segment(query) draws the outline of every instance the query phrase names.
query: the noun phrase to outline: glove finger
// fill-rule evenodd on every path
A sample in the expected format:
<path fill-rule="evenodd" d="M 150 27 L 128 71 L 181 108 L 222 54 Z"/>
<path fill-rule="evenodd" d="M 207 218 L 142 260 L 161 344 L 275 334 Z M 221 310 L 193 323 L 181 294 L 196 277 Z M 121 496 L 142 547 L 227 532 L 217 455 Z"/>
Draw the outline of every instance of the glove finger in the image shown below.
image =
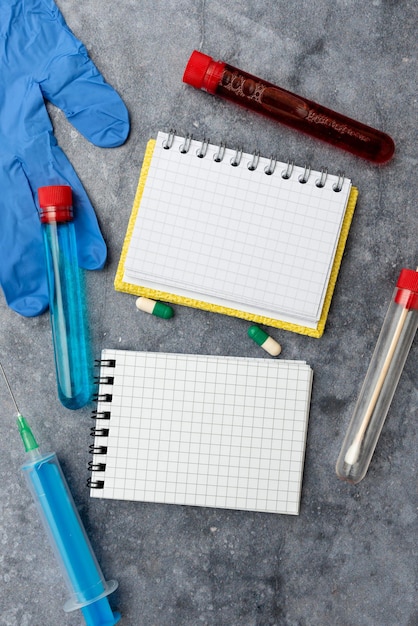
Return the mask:
<path fill-rule="evenodd" d="M 0 283 L 8 305 L 19 314 L 29 317 L 39 315 L 48 307 L 49 301 L 44 250 L 40 222 L 30 187 L 19 162 L 15 161 L 7 166 L 3 165 L 0 169 L 0 187 L 2 191 L 0 203 Z"/>
<path fill-rule="evenodd" d="M 67 184 L 72 188 L 73 196 L 74 224 L 76 233 L 78 260 L 80 267 L 90 270 L 101 269 L 106 261 L 107 250 L 94 209 L 80 180 L 65 154 L 56 144 L 55 137 L 53 142 L 50 146 L 51 154 L 50 163 L 54 169 L 49 178 L 57 182 L 49 182 L 45 184 Z"/>
<path fill-rule="evenodd" d="M 48 46 L 44 52 L 48 62 L 47 66 L 40 76 L 39 81 L 45 98 L 63 110 L 70 122 L 89 140 L 94 144 L 101 147 L 114 147 L 123 144 L 129 132 L 129 118 L 127 109 L 119 95 L 105 80 L 89 57 L 84 45 L 69 30 L 61 14 L 53 2 L 44 0 L 44 6 L 48 8 L 48 28 L 50 32 L 46 42 Z"/>
<path fill-rule="evenodd" d="M 37 191 L 38 187 L 50 185 L 68 185 L 72 188 L 73 196 L 74 223 L 76 234 L 78 261 L 80 267 L 90 270 L 103 268 L 107 254 L 106 245 L 102 236 L 95 212 L 81 182 L 64 152 L 59 148 L 53 135 L 46 133 L 42 136 L 38 137 L 30 152 L 26 155 L 27 161 L 24 165 L 34 195 L 37 199 Z"/>

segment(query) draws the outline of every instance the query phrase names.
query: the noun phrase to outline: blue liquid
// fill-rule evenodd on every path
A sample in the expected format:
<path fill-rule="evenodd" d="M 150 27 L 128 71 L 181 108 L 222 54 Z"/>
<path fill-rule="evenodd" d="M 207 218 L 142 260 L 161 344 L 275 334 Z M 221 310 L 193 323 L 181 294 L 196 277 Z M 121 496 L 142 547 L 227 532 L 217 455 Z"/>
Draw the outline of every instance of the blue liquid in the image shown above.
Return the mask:
<path fill-rule="evenodd" d="M 106 596 L 117 588 L 116 581 L 105 582 L 104 578 L 84 529 L 61 469 L 59 462 L 55 454 L 40 456 L 30 463 L 26 464 L 22 468 L 58 561 L 61 566 L 71 596 L 63 609 L 69 611 L 80 608 L 88 626 L 112 626 L 120 620 L 120 614 L 112 612 Z"/>
<path fill-rule="evenodd" d="M 69 409 L 79 409 L 90 401 L 92 394 L 91 360 L 89 350 L 89 340 L 81 272 L 78 263 L 74 226 L 72 222 L 52 223 L 43 224 L 43 233 L 46 255 L 50 305 L 50 314 L 59 400 Z"/>

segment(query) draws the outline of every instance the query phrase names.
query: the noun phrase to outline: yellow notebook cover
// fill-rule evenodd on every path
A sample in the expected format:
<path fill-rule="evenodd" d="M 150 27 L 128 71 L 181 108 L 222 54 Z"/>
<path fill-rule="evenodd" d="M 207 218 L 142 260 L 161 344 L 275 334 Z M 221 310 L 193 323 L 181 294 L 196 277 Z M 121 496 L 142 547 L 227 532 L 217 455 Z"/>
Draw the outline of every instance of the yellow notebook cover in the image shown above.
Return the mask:
<path fill-rule="evenodd" d="M 315 328 L 256 314 L 241 310 L 171 293 L 139 285 L 125 280 L 125 263 L 146 183 L 156 143 L 156 139 L 151 139 L 147 145 L 132 209 L 117 271 L 114 284 L 116 290 L 138 296 L 143 296 L 157 300 L 196 308 L 240 318 L 256 323 L 282 329 L 317 338 L 322 336 L 325 326 L 342 259 L 358 195 L 357 188 L 351 187 L 345 211 L 327 287 L 319 320 Z"/>

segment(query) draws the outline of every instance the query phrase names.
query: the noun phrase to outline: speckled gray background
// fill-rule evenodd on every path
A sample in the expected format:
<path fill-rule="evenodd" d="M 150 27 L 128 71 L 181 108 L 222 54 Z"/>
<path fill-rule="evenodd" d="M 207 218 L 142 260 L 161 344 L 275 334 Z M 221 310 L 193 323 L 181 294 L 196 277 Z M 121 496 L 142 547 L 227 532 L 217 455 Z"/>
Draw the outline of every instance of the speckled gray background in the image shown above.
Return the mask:
<path fill-rule="evenodd" d="M 109 599 L 130 626 L 417 626 L 416 567 L 417 356 L 418 344 L 414 343 L 366 479 L 354 487 L 337 480 L 334 465 L 400 269 L 418 265 L 417 3 L 412 0 L 257 1 L 107 0 L 57 0 L 70 27 L 85 44 L 98 67 L 124 98 L 131 115 L 132 132 L 124 147 L 107 151 L 92 146 L 70 126 L 60 111 L 49 108 L 59 142 L 77 170 L 96 209 L 110 251 L 105 270 L 87 274 L 95 357 L 103 347 L 269 357 L 246 337 L 247 322 L 176 306 L 174 319 L 168 322 L 137 312 L 134 297 L 114 292 L 113 281 L 147 140 L 158 131 L 171 128 L 252 150 L 255 146 L 268 157 L 273 151 L 298 163 L 344 171 L 359 188 L 360 195 L 324 337 L 318 340 L 275 330 L 270 333 L 283 344 L 283 357 L 308 360 L 315 373 L 300 517 L 90 499 L 86 485 L 92 406 L 73 413 L 63 408 L 57 400 L 48 314 L 30 320 L 10 311 L 0 296 L 0 354 L 19 402 L 45 449 L 57 452 L 106 578 L 118 579 L 120 589 Z M 80 612 L 64 615 L 65 588 L 19 470 L 23 454 L 5 387 L 0 382 L 0 506 L 0 626 L 74 626 L 84 623 Z M 396 142 L 396 157 L 386 166 L 378 167 L 184 85 L 181 79 L 189 55 L 195 48 L 390 133 Z"/>

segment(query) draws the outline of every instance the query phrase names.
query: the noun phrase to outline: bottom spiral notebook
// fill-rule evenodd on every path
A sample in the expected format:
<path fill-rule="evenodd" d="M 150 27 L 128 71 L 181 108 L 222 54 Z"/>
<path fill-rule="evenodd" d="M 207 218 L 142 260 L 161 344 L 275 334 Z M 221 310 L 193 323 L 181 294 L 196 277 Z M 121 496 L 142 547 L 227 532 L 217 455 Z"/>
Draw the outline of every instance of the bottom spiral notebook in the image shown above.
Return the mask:
<path fill-rule="evenodd" d="M 97 421 L 92 430 L 94 441 L 90 448 L 92 455 L 89 468 L 92 473 L 89 481 L 91 497 L 171 504 L 224 508 L 298 515 L 299 511 L 312 382 L 312 370 L 305 362 L 241 357 L 142 352 L 105 349 L 101 358 L 97 411 L 93 412 Z"/>
<path fill-rule="evenodd" d="M 323 333 L 358 194 L 348 178 L 302 167 L 253 154 L 167 133 L 161 133 L 148 144 L 115 281 L 116 290 L 238 317 L 319 338 Z"/>

